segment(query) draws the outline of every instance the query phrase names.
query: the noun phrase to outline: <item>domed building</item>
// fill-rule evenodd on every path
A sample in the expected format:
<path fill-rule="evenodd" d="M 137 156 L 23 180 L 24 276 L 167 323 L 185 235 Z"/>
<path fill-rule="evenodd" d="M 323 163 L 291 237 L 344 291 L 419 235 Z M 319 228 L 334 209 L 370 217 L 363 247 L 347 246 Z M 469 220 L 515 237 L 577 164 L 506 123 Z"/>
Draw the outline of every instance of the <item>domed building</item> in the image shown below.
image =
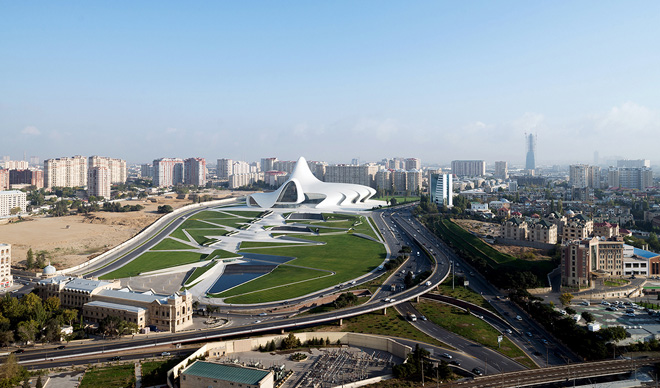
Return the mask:
<path fill-rule="evenodd" d="M 46 278 L 45 279 L 54 277 L 55 276 L 57 271 L 56 268 L 49 263 L 46 267 L 43 268 L 42 274 L 42 278 Z"/>

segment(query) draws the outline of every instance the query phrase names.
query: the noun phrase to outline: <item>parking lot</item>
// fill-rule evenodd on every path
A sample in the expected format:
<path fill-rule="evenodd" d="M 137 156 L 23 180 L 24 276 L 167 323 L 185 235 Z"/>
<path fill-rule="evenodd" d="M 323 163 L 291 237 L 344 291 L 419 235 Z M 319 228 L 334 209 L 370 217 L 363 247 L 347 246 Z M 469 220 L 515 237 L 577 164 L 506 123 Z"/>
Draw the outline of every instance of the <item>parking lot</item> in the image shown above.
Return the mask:
<path fill-rule="evenodd" d="M 634 308 L 630 305 L 619 304 L 618 306 L 612 301 L 608 301 L 610 306 L 599 303 L 593 303 L 588 306 L 579 304 L 570 306 L 580 314 L 585 311 L 590 312 L 594 317 L 595 321 L 605 327 L 610 326 L 640 326 L 657 325 L 660 330 L 660 317 L 656 314 L 650 314 L 642 308 Z M 619 311 L 609 311 L 615 307 Z M 624 303 L 624 300 L 619 301 Z"/>

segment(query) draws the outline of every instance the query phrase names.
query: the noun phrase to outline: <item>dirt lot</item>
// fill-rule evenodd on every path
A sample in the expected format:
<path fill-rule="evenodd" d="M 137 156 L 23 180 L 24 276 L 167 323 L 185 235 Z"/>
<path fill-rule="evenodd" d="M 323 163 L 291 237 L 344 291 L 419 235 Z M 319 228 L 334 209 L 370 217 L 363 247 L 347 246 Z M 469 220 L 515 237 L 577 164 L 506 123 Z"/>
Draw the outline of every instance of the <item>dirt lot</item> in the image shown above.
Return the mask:
<path fill-rule="evenodd" d="M 173 198 L 158 197 L 158 203 L 141 200 L 134 200 L 122 201 L 122 205 L 128 204 L 133 205 L 139 204 L 145 207 L 142 211 L 121 213 L 101 212 L 94 213 L 91 218 L 76 215 L 61 217 L 35 217 L 22 222 L 0 225 L 0 242 L 12 243 L 12 261 L 14 266 L 24 266 L 27 250 L 32 247 L 33 252 L 46 251 L 49 259 L 56 268 L 65 268 L 79 264 L 87 260 L 90 255 L 100 253 L 132 237 L 163 215 L 157 213 L 157 207 L 166 203 L 176 209 L 191 203 L 191 200 L 180 200 Z"/>
<path fill-rule="evenodd" d="M 519 258 L 528 260 L 541 259 L 548 259 L 549 257 L 546 251 L 534 248 L 509 245 L 495 244 L 489 244 L 494 248 L 503 253 Z M 481 235 L 489 235 L 495 237 L 500 237 L 500 226 L 499 224 L 473 220 L 461 219 L 454 219 L 452 220 L 468 231 Z"/>

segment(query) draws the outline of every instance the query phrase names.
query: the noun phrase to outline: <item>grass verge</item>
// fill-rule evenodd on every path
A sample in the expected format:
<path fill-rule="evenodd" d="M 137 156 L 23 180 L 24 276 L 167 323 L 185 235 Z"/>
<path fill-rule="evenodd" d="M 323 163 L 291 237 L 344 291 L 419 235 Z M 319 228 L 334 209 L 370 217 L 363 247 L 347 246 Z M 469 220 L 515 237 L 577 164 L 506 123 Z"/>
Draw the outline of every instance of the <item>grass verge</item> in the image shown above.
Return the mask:
<path fill-rule="evenodd" d="M 469 288 L 463 286 L 463 278 L 457 276 L 454 289 L 452 289 L 452 277 L 451 273 L 438 288 L 440 294 L 462 300 L 466 301 L 489 310 L 499 315 L 497 311 L 483 296 Z"/>
<path fill-rule="evenodd" d="M 119 387 L 132 387 L 135 383 L 135 368 L 133 364 L 119 365 L 103 368 L 98 368 L 94 367 L 87 370 L 80 385 L 81 388 L 96 388 Z"/>
<path fill-rule="evenodd" d="M 165 250 L 176 250 L 193 249 L 197 248 L 191 246 L 169 238 L 165 238 L 155 246 L 151 249 L 152 251 Z"/>
<path fill-rule="evenodd" d="M 523 351 L 516 346 L 505 336 L 499 348 L 497 342 L 497 338 L 501 333 L 484 321 L 462 310 L 455 307 L 432 301 L 425 300 L 417 304 L 416 308 L 434 323 L 450 331 L 489 348 L 502 354 L 530 368 L 536 368 L 536 366 Z"/>
<path fill-rule="evenodd" d="M 316 326 L 308 329 L 304 329 L 299 331 L 340 331 L 360 333 L 380 335 L 391 337 L 397 337 L 406 338 L 431 344 L 449 349 L 454 349 L 454 348 L 418 330 L 413 326 L 402 316 L 397 313 L 395 309 L 388 309 L 388 314 L 384 315 L 380 312 L 373 312 L 349 318 L 343 319 L 343 326 L 329 325 Z"/>
<path fill-rule="evenodd" d="M 147 387 L 166 385 L 167 374 L 168 370 L 172 368 L 177 364 L 182 361 L 183 358 L 178 357 L 162 361 L 158 361 L 142 362 L 142 386 Z"/>

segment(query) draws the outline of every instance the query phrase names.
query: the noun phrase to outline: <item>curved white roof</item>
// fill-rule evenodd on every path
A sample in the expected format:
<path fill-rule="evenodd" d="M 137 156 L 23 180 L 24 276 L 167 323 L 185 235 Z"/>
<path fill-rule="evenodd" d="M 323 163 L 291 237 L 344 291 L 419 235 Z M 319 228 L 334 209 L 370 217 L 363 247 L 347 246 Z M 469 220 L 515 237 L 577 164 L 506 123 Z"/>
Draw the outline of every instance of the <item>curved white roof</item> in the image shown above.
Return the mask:
<path fill-rule="evenodd" d="M 56 268 L 50 264 L 43 268 L 43 275 L 51 275 L 56 273 Z"/>
<path fill-rule="evenodd" d="M 256 193 L 248 196 L 247 202 L 249 206 L 254 207 L 271 208 L 278 207 L 282 208 L 307 206 L 318 208 L 356 207 L 365 208 L 365 202 L 377 193 L 374 189 L 366 186 L 355 184 L 322 182 L 313 175 L 304 157 L 300 157 L 290 177 L 278 190 L 268 193 Z"/>

